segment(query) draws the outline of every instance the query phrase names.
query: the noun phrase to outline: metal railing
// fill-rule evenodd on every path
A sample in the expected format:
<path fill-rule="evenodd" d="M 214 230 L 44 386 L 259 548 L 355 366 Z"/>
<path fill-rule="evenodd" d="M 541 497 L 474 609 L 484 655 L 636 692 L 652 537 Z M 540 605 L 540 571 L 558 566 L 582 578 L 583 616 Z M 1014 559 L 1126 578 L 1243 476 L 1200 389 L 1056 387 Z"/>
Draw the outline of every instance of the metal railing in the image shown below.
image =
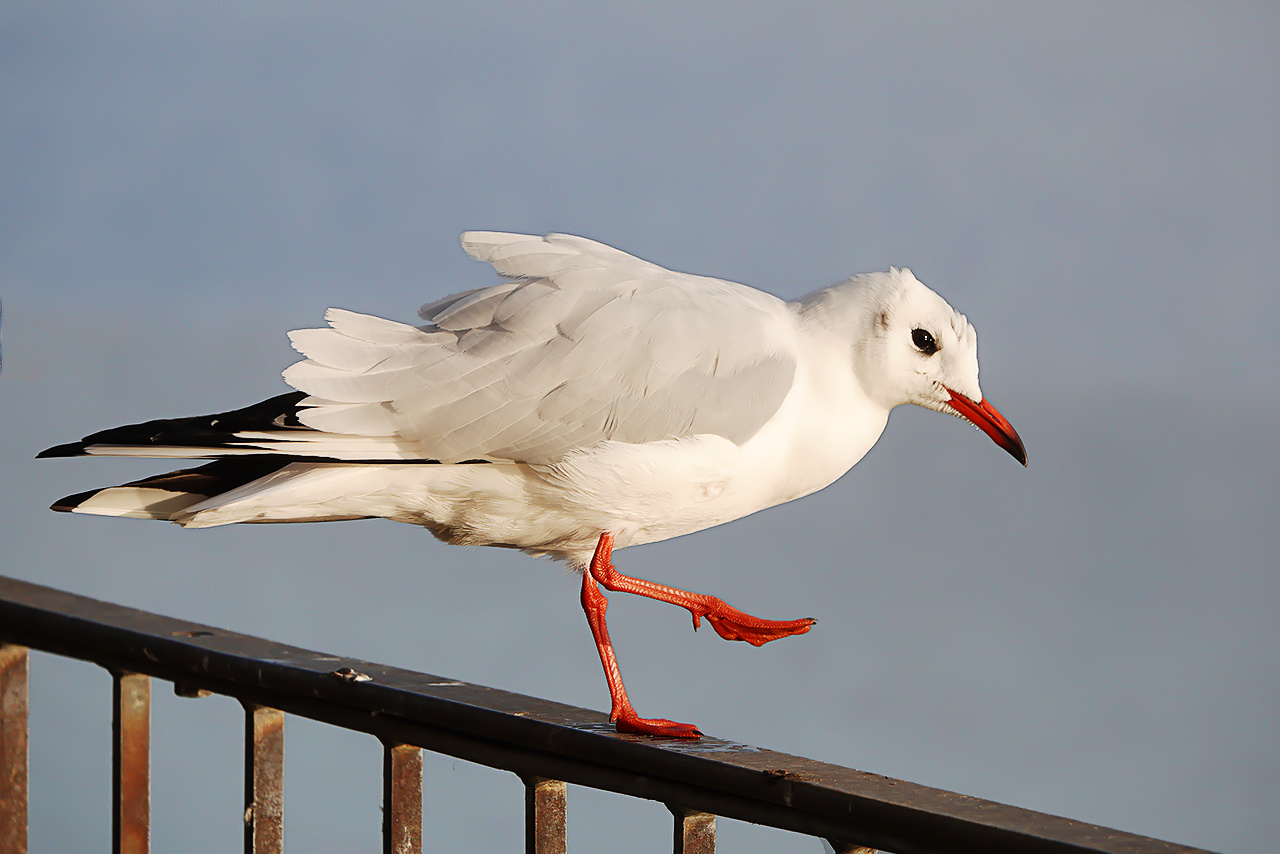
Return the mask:
<path fill-rule="evenodd" d="M 404 854 L 422 849 L 422 755 L 424 749 L 518 774 L 524 782 L 526 852 L 565 852 L 566 782 L 663 802 L 674 815 L 674 851 L 689 854 L 714 852 L 716 815 L 828 839 L 838 852 L 879 849 L 906 854 L 974 852 L 1192 854 L 1195 849 L 821 762 L 708 737 L 693 742 L 616 734 L 603 713 L 373 663 L 349 660 L 99 601 L 0 576 L 0 853 L 23 854 L 27 844 L 28 647 L 98 664 L 113 673 L 113 837 L 116 852 L 146 852 L 150 844 L 150 682 L 165 679 L 182 696 L 227 695 L 245 707 L 245 851 L 280 852 L 283 844 L 283 729 L 286 712 L 374 736 L 383 743 L 383 851 Z"/>

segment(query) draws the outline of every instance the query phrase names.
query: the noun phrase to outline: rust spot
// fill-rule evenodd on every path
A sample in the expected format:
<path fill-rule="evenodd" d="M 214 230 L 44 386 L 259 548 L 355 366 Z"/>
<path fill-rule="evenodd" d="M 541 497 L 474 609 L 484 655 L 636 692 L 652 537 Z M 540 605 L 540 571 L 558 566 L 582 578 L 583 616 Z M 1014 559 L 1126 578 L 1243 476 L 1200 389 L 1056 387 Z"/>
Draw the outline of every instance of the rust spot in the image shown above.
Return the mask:
<path fill-rule="evenodd" d="M 350 683 L 373 682 L 373 678 L 367 674 L 357 671 L 349 666 L 332 671 L 329 675 Z"/>
<path fill-rule="evenodd" d="M 805 779 L 804 775 L 787 769 L 770 769 L 763 772 L 766 776 L 772 779 L 801 780 Z"/>

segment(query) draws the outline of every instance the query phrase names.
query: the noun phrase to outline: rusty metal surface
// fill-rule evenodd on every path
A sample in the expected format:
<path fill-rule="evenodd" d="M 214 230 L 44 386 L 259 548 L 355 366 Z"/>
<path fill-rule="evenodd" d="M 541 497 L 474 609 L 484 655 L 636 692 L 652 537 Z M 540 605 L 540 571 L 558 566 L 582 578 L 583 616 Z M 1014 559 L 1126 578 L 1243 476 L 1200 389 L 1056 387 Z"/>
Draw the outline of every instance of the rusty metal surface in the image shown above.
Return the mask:
<path fill-rule="evenodd" d="M 415 746 L 400 744 L 384 744 L 383 765 L 383 854 L 422 854 L 422 786 L 423 766 L 421 749 Z"/>
<path fill-rule="evenodd" d="M 113 851 L 117 854 L 148 854 L 150 839 L 150 713 L 151 679 L 147 674 L 113 669 Z"/>
<path fill-rule="evenodd" d="M 249 854 L 283 854 L 283 815 L 284 713 L 277 709 L 245 702 L 245 789 L 244 793 L 245 851 Z"/>
<path fill-rule="evenodd" d="M 673 848 L 674 854 L 715 854 L 716 846 L 716 826 L 714 814 L 668 805 L 668 809 L 672 812 L 674 819 L 674 829 Z"/>
<path fill-rule="evenodd" d="M 617 734 L 602 713 L 426 674 L 306 650 L 77 596 L 26 582 L 0 577 L 0 640 L 136 671 L 375 735 L 387 742 L 406 743 L 524 775 L 557 779 L 900 854 L 1000 851 L 1063 854 L 1193 854 L 1196 849 L 839 766 L 708 737 L 696 742 Z M 348 667 L 369 679 L 357 680 L 337 676 Z"/>
<path fill-rule="evenodd" d="M 525 787 L 525 826 L 526 854 L 566 854 L 567 830 L 566 826 L 567 806 L 566 784 L 562 781 L 535 776 L 521 776 Z"/>
<path fill-rule="evenodd" d="M 0 851 L 9 854 L 26 854 L 28 847 L 28 702 L 29 658 L 27 648 L 16 644 L 0 644 Z"/>

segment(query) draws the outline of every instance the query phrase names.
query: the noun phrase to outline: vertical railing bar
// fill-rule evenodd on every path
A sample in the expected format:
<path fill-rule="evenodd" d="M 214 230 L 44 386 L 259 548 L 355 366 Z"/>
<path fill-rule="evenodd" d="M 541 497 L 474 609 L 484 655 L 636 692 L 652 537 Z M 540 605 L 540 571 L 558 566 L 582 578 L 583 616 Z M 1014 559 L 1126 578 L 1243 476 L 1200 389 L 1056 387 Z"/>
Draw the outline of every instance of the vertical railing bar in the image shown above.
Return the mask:
<path fill-rule="evenodd" d="M 21 645 L 0 643 L 0 851 L 26 854 L 28 847 L 28 744 L 29 720 L 29 658 L 27 648 Z"/>
<path fill-rule="evenodd" d="M 674 854 L 714 854 L 716 847 L 716 816 L 710 813 L 687 809 L 667 804 L 674 818 L 673 848 Z"/>
<path fill-rule="evenodd" d="M 566 854 L 566 821 L 567 807 L 566 784 L 562 781 L 539 777 L 521 775 L 525 788 L 525 824 L 526 854 Z"/>
<path fill-rule="evenodd" d="M 275 709 L 245 702 L 245 791 L 244 795 L 245 851 L 249 854 L 283 854 L 283 770 L 284 748 L 284 713 Z"/>
<path fill-rule="evenodd" d="M 422 787 L 423 765 L 421 748 L 411 745 L 385 743 L 383 758 L 383 854 L 422 854 Z"/>
<path fill-rule="evenodd" d="M 150 838 L 150 714 L 151 680 L 147 674 L 113 671 L 113 751 L 112 755 L 113 803 L 113 853 L 118 854 L 148 854 Z"/>

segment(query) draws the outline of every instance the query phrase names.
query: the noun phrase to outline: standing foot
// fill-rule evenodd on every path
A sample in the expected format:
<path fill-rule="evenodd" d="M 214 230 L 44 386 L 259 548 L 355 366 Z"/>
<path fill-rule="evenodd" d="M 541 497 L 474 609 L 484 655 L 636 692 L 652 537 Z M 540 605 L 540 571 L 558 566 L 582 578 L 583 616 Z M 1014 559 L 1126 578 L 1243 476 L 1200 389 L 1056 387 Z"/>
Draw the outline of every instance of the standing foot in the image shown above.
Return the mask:
<path fill-rule="evenodd" d="M 637 717 L 633 710 L 626 714 L 619 715 L 615 722 L 616 730 L 620 733 L 624 733 L 681 738 L 700 738 L 703 734 L 694 725 L 675 722 L 665 719 L 645 719 Z"/>
<path fill-rule="evenodd" d="M 695 726 L 664 719 L 643 719 L 636 714 L 627 696 L 605 621 L 607 602 L 590 571 L 583 573 L 581 602 L 596 643 L 611 695 L 611 719 L 618 732 L 655 736 L 683 738 L 699 738 L 702 734 Z"/>

